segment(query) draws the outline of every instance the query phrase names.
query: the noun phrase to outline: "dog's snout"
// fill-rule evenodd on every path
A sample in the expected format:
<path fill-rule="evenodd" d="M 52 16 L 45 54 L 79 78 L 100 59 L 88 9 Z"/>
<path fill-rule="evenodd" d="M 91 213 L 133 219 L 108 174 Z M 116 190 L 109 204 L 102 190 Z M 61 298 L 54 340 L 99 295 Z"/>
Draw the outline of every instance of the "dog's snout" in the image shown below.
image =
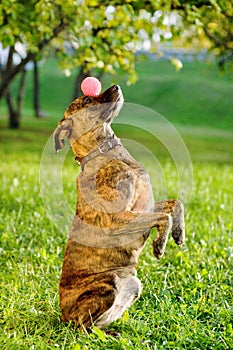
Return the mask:
<path fill-rule="evenodd" d="M 119 85 L 112 85 L 111 87 L 106 90 L 101 94 L 96 97 L 97 100 L 101 103 L 105 103 L 116 102 L 122 94 L 121 89 Z"/>

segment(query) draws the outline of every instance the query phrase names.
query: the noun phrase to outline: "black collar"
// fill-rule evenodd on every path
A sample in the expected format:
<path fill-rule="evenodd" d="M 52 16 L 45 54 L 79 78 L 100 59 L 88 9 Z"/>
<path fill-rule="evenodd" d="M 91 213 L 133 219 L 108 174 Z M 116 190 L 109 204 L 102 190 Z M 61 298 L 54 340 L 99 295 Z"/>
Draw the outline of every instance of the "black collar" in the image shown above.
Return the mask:
<path fill-rule="evenodd" d="M 81 162 L 78 161 L 77 156 L 75 159 L 79 166 L 80 165 L 83 171 L 85 164 L 94 158 L 100 155 L 104 156 L 105 155 L 107 154 L 109 150 L 113 149 L 116 145 L 121 145 L 120 139 L 114 136 L 113 137 L 105 141 L 98 145 L 98 147 L 97 147 L 92 150 L 83 158 Z"/>

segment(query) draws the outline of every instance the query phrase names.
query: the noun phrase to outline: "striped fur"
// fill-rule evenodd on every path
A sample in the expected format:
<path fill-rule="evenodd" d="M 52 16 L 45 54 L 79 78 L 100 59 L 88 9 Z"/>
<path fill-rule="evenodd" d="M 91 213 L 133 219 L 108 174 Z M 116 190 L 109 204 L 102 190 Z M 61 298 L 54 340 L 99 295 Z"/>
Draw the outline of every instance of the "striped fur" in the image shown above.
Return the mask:
<path fill-rule="evenodd" d="M 62 319 L 65 322 L 72 320 L 79 328 L 90 328 L 93 324 L 102 328 L 121 317 L 123 313 L 139 296 L 141 292 L 141 283 L 136 277 L 136 268 L 140 254 L 152 228 L 157 227 L 157 235 L 153 242 L 153 252 L 159 260 L 164 253 L 169 231 L 172 230 L 172 236 L 177 244 L 182 245 L 185 237 L 184 230 L 184 212 L 182 204 L 179 200 L 172 200 L 154 203 L 151 184 L 148 175 L 141 165 L 136 162 L 122 145 L 117 145 L 105 155 L 100 154 L 94 158 L 90 156 L 77 180 L 78 198 L 74 220 L 66 247 L 59 290 Z M 56 152 L 64 146 L 64 138 L 68 138 L 73 152 L 76 158 L 80 162 L 103 142 L 115 136 L 110 125 L 113 119 L 119 112 L 123 104 L 123 97 L 120 87 L 113 86 L 97 97 L 82 96 L 71 103 L 54 133 L 55 150 Z"/>

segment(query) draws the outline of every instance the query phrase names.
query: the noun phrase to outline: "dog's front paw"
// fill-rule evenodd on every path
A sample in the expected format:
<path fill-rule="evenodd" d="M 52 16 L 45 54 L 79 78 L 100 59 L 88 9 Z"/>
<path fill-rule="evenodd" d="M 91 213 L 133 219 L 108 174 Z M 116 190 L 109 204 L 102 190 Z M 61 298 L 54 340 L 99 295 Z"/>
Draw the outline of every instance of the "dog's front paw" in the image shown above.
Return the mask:
<path fill-rule="evenodd" d="M 178 224 L 173 224 L 172 231 L 172 236 L 176 244 L 182 246 L 184 244 L 185 240 L 185 226 L 183 222 L 182 222 Z"/>
<path fill-rule="evenodd" d="M 152 245 L 153 249 L 153 255 L 159 260 L 161 259 L 164 253 L 165 249 L 164 241 L 163 243 L 159 240 L 154 240 Z"/>

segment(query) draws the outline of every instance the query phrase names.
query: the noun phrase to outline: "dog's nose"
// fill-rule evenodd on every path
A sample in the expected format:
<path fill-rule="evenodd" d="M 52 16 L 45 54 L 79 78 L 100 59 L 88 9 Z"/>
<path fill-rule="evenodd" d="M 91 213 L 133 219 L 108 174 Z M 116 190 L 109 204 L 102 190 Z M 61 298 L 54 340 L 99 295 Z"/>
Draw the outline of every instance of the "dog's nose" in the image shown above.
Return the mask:
<path fill-rule="evenodd" d="M 114 91 L 118 91 L 119 90 L 119 86 L 117 85 L 116 84 L 113 88 Z"/>

